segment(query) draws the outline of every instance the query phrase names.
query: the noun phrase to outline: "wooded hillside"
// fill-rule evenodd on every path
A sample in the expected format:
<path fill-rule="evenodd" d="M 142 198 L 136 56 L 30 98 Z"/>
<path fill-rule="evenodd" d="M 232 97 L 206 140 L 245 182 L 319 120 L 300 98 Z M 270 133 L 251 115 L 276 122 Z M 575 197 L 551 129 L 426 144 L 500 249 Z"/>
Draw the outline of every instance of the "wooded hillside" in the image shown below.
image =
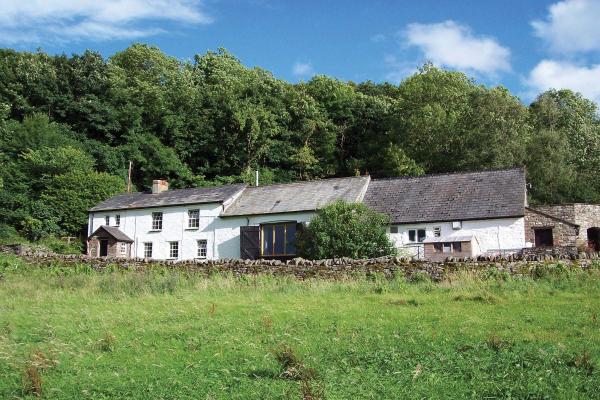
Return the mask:
<path fill-rule="evenodd" d="M 281 182 L 369 173 L 376 177 L 484 169 L 527 165 L 531 202 L 600 201 L 600 124 L 595 103 L 567 90 L 544 92 L 529 107 L 502 87 L 486 88 L 462 73 L 442 70 L 427 64 L 398 85 L 344 82 L 320 75 L 305 83 L 290 84 L 259 68 L 248 68 L 225 49 L 196 56 L 186 62 L 166 55 L 157 48 L 135 44 L 107 59 L 92 51 L 71 57 L 0 49 L 0 237 L 18 233 L 34 240 L 49 235 L 78 234 L 86 219 L 86 209 L 110 195 L 123 190 L 129 161 L 133 161 L 133 183 L 138 190 L 146 189 L 153 178 L 167 178 L 173 188 L 250 181 L 256 168 L 260 170 L 262 183 Z"/>

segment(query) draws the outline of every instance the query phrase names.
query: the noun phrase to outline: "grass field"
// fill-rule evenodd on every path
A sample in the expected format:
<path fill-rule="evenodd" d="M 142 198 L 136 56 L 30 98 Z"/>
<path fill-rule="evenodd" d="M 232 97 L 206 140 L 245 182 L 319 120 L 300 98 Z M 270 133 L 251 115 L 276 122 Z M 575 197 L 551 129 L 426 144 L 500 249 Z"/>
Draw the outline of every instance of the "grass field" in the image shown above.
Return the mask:
<path fill-rule="evenodd" d="M 600 399 L 600 265 L 589 272 L 574 271 L 555 265 L 538 270 L 538 278 L 513 279 L 498 273 L 458 274 L 441 283 L 359 278 L 334 282 L 321 280 L 302 281 L 264 276 L 237 279 L 226 276 L 204 277 L 162 270 L 147 272 L 95 272 L 83 267 L 76 270 L 57 267 L 44 270 L 29 267 L 13 257 L 0 256 L 0 399 L 33 397 L 115 399 L 273 399 L 522 398 Z"/>

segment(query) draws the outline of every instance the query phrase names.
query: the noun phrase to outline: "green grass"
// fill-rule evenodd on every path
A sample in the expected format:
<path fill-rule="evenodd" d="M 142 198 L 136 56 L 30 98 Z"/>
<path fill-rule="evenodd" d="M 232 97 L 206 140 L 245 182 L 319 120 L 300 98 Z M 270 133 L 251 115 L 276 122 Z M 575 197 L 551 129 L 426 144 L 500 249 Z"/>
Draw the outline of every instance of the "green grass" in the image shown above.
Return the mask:
<path fill-rule="evenodd" d="M 146 272 L 95 272 L 84 266 L 75 269 L 56 266 L 43 270 L 27 266 L 15 258 L 0 255 L 0 399 L 40 397 L 46 398 L 141 399 L 281 399 L 514 398 L 600 398 L 600 267 L 588 272 L 573 271 L 557 265 L 537 270 L 534 278 L 513 279 L 501 274 L 459 274 L 442 283 L 357 278 L 333 282 L 322 280 L 299 281 L 291 278 L 214 276 L 210 278 L 158 269 Z"/>

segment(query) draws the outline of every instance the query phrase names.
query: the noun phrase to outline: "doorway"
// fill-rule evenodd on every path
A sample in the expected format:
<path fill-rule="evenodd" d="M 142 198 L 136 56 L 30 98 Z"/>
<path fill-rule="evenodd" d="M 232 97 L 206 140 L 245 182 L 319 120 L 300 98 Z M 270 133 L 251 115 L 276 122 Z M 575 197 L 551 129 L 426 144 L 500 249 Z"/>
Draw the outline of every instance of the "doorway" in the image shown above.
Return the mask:
<path fill-rule="evenodd" d="M 100 257 L 104 257 L 108 256 L 108 240 L 106 239 L 100 239 L 99 242 L 99 255 Z"/>
<path fill-rule="evenodd" d="M 598 252 L 600 251 L 600 228 L 596 227 L 592 227 L 587 230 L 587 232 L 588 248 L 593 251 Z"/>
<path fill-rule="evenodd" d="M 534 229 L 535 237 L 535 247 L 551 247 L 554 245 L 553 240 L 553 235 L 552 228 L 544 228 L 542 229 Z"/>

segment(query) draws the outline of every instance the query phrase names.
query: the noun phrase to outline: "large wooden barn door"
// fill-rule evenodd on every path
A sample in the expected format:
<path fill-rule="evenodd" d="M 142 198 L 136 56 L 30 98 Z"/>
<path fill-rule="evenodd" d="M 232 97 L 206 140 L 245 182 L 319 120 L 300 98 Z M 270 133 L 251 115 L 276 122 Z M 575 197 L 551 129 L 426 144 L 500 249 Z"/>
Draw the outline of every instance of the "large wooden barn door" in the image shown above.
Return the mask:
<path fill-rule="evenodd" d="M 241 226 L 240 229 L 240 255 L 242 259 L 256 259 L 260 258 L 260 226 Z"/>

